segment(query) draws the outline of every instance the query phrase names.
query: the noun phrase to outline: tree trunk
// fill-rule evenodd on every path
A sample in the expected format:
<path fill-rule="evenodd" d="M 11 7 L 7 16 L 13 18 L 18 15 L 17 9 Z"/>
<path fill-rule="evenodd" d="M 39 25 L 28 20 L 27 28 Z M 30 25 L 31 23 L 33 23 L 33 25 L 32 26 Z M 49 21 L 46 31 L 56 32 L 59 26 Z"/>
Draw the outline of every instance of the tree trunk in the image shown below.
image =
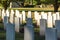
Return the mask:
<path fill-rule="evenodd" d="M 54 0 L 54 12 L 58 12 L 59 5 L 58 4 L 58 0 Z"/>
<path fill-rule="evenodd" d="M 58 5 L 54 5 L 54 12 L 58 12 Z"/>

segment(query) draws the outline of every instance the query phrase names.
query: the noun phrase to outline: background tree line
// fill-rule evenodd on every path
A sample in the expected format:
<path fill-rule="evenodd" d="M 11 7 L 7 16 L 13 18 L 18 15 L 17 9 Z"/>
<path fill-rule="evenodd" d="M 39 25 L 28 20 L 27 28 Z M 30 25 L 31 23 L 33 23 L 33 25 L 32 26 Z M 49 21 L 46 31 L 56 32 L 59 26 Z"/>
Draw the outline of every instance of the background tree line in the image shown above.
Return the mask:
<path fill-rule="evenodd" d="M 48 4 L 53 4 L 54 6 L 54 11 L 57 12 L 59 7 L 58 2 L 60 2 L 60 0 L 0 0 L 0 4 L 2 4 L 2 5 L 5 9 L 6 10 L 9 6 L 10 2 L 16 2 L 17 4 L 17 1 L 23 2 L 23 7 L 25 2 L 26 3 L 30 4 L 31 2 L 31 5 L 40 5 L 41 3 Z"/>

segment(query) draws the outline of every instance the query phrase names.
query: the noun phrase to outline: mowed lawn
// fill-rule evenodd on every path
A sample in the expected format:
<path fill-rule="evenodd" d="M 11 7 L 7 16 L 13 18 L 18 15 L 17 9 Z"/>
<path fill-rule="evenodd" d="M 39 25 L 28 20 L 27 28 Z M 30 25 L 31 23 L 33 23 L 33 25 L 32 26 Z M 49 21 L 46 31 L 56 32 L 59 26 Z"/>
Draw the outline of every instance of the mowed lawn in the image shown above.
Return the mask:
<path fill-rule="evenodd" d="M 6 40 L 6 31 L 4 29 L 3 23 L 0 23 L 0 40 Z M 45 40 L 45 37 L 43 36 L 38 36 L 40 35 L 38 29 L 35 28 L 34 35 L 34 40 Z M 24 40 L 24 33 L 20 32 L 19 33 L 15 33 L 15 40 Z"/>

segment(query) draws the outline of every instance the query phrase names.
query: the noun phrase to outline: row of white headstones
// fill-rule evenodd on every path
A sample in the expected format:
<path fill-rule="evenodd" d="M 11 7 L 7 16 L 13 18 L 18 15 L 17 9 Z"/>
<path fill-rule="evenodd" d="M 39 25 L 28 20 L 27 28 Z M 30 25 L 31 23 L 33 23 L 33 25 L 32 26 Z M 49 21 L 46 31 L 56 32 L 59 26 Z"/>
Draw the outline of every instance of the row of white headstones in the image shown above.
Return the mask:
<path fill-rule="evenodd" d="M 60 28 L 59 30 L 60 26 L 60 20 L 56 20 L 55 27 L 56 28 L 48 28 L 46 24 L 47 24 L 47 20 L 45 19 L 41 19 L 40 22 L 40 26 L 41 24 L 40 29 L 40 35 L 44 36 L 45 34 L 45 40 L 57 40 L 58 36 L 60 39 Z M 4 24 L 6 28 L 6 40 L 15 40 L 15 24 L 9 23 L 8 18 L 7 16 L 4 16 Z M 34 26 L 32 24 L 32 18 L 27 18 L 26 22 L 27 21 L 25 28 L 24 26 L 24 40 L 34 40 Z"/>
<path fill-rule="evenodd" d="M 2 15 L 4 26 L 6 26 L 6 40 L 15 40 L 15 28 L 18 33 L 19 31 L 19 27 L 20 23 L 19 25 L 20 21 L 19 23 L 19 17 L 21 21 L 22 19 L 22 15 L 24 15 L 23 18 L 25 20 L 27 21 L 26 23 L 26 27 L 24 27 L 24 40 L 34 40 L 34 34 L 32 22 L 31 11 L 28 11 L 28 16 L 27 20 L 26 19 L 25 15 L 25 11 L 21 12 L 23 13 L 21 15 L 20 12 L 17 10 L 16 9 L 15 16 L 16 16 L 15 19 L 15 23 L 13 23 L 14 18 L 13 14 L 14 16 L 14 10 L 11 10 L 11 12 L 9 16 L 9 11 L 7 9 L 6 14 L 4 11 L 3 9 L 2 14 Z M 60 33 L 59 34 L 60 29 L 59 31 L 59 25 L 60 21 L 58 20 L 60 20 L 59 16 L 60 18 L 59 13 L 60 12 L 55 12 L 57 13 L 53 14 L 50 12 L 48 12 L 48 14 L 43 12 L 42 11 L 40 16 L 39 14 L 36 10 L 34 14 L 35 16 L 35 20 L 37 20 L 37 22 L 40 26 L 40 35 L 45 35 L 46 36 L 46 40 L 57 40 L 57 31 L 55 30 L 58 30 L 58 37 Z M 55 27 L 56 25 L 56 28 L 53 28 L 53 20 L 54 22 Z M 10 22 L 9 24 L 8 17 L 10 17 Z M 55 25 L 55 20 L 57 20 L 56 24 Z M 48 23 L 48 26 L 45 24 Z M 46 28 L 47 27 L 49 28 Z"/>
<path fill-rule="evenodd" d="M 48 28 L 49 27 L 53 27 L 51 26 L 55 25 L 55 20 L 60 20 L 60 17 L 59 12 L 54 13 L 50 12 L 44 13 L 46 12 L 42 12 L 40 13 L 36 11 L 34 13 L 34 18 L 37 22 L 37 25 L 40 25 L 40 19 L 47 19 Z M 6 10 L 6 13 L 5 10 L 3 8 L 2 12 L 0 9 L 0 16 L 2 16 L 2 20 L 6 14 L 9 18 L 10 16 L 10 22 L 13 23 L 14 18 L 14 14 L 16 19 L 20 18 L 20 21 L 26 21 L 26 12 L 24 11 L 23 10 L 21 14 L 19 10 L 17 10 L 13 11 L 15 10 L 8 11 L 10 10 Z M 28 15 L 27 16 L 31 18 L 32 18 L 32 12 L 30 11 L 28 11 Z M 40 14 L 42 15 L 39 15 Z"/>

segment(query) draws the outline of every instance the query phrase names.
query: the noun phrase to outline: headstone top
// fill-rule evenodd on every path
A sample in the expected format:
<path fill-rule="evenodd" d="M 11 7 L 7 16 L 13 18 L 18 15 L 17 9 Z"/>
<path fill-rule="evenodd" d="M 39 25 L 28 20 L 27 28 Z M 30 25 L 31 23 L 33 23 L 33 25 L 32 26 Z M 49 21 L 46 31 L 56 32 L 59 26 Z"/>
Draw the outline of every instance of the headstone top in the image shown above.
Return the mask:
<path fill-rule="evenodd" d="M 27 18 L 27 25 L 32 25 L 32 18 Z"/>
<path fill-rule="evenodd" d="M 31 11 L 28 11 L 28 18 L 31 18 Z"/>
<path fill-rule="evenodd" d="M 41 12 L 41 14 L 44 14 L 44 12 Z"/>
<path fill-rule="evenodd" d="M 56 11 L 56 19 L 59 20 L 60 20 L 59 16 L 60 16 L 58 11 L 57 13 Z"/>
<path fill-rule="evenodd" d="M 59 12 L 55 12 L 58 14 L 59 14 Z"/>
<path fill-rule="evenodd" d="M 2 13 L 5 13 L 5 11 L 6 10 L 2 9 Z"/>
<path fill-rule="evenodd" d="M 3 21 L 4 21 L 5 24 L 8 23 L 8 18 L 9 17 L 5 16 Z"/>
<path fill-rule="evenodd" d="M 43 13 L 45 12 L 41 12 L 41 15 L 45 14 Z"/>
<path fill-rule="evenodd" d="M 18 10 L 14 10 L 16 11 L 15 16 L 18 17 L 19 17 L 19 11 Z"/>
<path fill-rule="evenodd" d="M 19 14 L 20 19 L 22 16 L 22 14 Z"/>
<path fill-rule="evenodd" d="M 33 12 L 36 13 L 37 13 L 37 11 Z"/>
<path fill-rule="evenodd" d="M 6 10 L 6 16 L 10 17 L 9 16 L 9 10 Z"/>
<path fill-rule="evenodd" d="M 14 10 L 11 10 L 11 13 L 14 14 Z"/>
<path fill-rule="evenodd" d="M 52 14 L 52 12 L 48 12 L 48 15 L 51 16 Z"/>
<path fill-rule="evenodd" d="M 25 12 L 26 11 L 22 11 L 23 15 Z"/>

